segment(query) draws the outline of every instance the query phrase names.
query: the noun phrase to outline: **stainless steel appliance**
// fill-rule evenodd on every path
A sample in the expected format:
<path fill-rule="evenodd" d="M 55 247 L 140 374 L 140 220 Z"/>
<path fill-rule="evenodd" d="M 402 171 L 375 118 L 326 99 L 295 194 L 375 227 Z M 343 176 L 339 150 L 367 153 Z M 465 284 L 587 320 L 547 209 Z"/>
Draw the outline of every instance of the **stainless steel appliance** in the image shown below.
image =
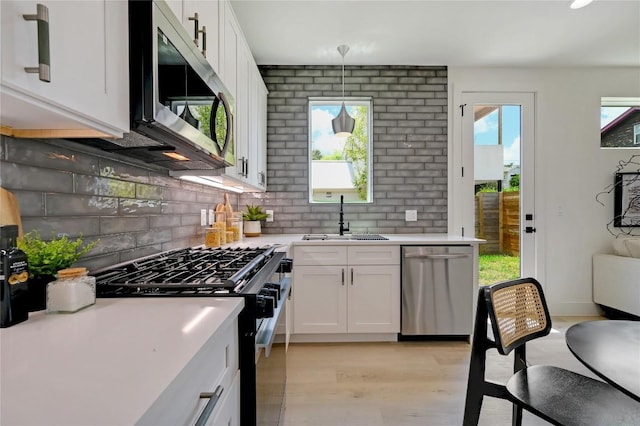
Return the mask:
<path fill-rule="evenodd" d="M 288 274 L 291 270 L 292 261 L 272 246 L 258 248 L 190 248 L 174 250 L 95 271 L 97 297 L 245 297 L 245 306 L 239 317 L 239 352 L 241 399 L 240 404 L 241 412 L 240 421 L 242 426 L 277 425 L 284 406 L 284 392 L 286 380 L 286 360 L 281 325 L 285 323 L 287 302 L 291 284 Z"/>
<path fill-rule="evenodd" d="M 473 286 L 473 248 L 469 246 L 403 246 L 401 264 L 401 337 L 410 336 L 470 336 L 472 331 L 473 297 L 475 290 Z"/>
<path fill-rule="evenodd" d="M 220 169 L 235 163 L 231 98 L 222 82 L 191 37 L 164 0 L 130 0 L 129 5 L 129 39 L 130 103 L 131 132 L 121 139 L 82 139 L 81 142 L 108 151 L 131 157 L 175 171 Z"/>

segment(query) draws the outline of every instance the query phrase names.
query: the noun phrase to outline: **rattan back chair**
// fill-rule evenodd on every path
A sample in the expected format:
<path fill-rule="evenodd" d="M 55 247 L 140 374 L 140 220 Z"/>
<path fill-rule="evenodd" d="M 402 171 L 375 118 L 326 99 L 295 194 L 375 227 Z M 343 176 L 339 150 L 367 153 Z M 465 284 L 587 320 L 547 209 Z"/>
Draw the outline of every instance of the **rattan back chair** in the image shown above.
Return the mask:
<path fill-rule="evenodd" d="M 640 425 L 640 404 L 608 384 L 574 372 L 553 366 L 528 366 L 526 356 L 526 342 L 548 335 L 551 329 L 551 319 L 540 283 L 532 278 L 523 278 L 479 288 L 463 422 L 463 426 L 477 426 L 484 395 L 507 400 L 513 403 L 512 425 L 521 426 L 523 408 L 555 425 L 566 426 Z M 514 374 L 505 385 L 485 380 L 486 351 L 494 347 L 502 355 L 514 354 L 513 365 Z"/>

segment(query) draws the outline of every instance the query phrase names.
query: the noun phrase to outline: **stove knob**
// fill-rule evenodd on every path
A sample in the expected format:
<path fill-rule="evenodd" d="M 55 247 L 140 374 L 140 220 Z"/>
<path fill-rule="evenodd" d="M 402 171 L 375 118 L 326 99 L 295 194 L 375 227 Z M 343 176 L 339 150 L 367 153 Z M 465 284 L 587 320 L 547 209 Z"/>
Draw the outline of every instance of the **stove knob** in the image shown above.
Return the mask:
<path fill-rule="evenodd" d="M 281 273 L 288 273 L 292 272 L 292 268 L 293 260 L 289 258 L 285 258 L 281 260 L 277 271 Z"/>
<path fill-rule="evenodd" d="M 256 295 L 256 310 L 257 310 L 256 314 L 257 318 L 269 318 L 273 317 L 274 313 L 275 303 L 273 297 L 261 295 Z"/>
<path fill-rule="evenodd" d="M 278 291 L 270 288 L 265 288 L 264 288 L 258 293 L 266 297 L 270 297 L 273 298 L 274 302 L 274 308 L 277 308 L 279 296 L 278 298 Z"/>
<path fill-rule="evenodd" d="M 279 300 L 281 296 L 281 285 L 278 283 L 268 283 L 264 285 L 266 286 L 264 287 L 277 290 L 277 296 Z"/>

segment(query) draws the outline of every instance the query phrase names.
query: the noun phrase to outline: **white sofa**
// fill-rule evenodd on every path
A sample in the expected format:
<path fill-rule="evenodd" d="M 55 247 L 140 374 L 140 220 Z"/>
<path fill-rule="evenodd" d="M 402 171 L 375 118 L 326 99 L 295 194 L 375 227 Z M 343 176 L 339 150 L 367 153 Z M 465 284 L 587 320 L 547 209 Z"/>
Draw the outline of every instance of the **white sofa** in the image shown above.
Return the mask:
<path fill-rule="evenodd" d="M 595 254 L 593 258 L 593 301 L 602 306 L 608 316 L 616 317 L 621 313 L 631 314 L 640 318 L 640 258 L 606 254 Z"/>

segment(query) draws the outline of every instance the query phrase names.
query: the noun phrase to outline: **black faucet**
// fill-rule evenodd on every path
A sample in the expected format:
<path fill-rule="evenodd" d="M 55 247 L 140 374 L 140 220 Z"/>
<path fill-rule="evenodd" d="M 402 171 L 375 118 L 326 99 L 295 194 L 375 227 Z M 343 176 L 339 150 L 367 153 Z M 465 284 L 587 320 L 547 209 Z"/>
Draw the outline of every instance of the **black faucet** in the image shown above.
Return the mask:
<path fill-rule="evenodd" d="M 347 223 L 347 227 L 344 227 L 344 218 L 343 209 L 344 197 L 342 194 L 340 197 L 340 202 L 339 223 L 339 234 L 340 236 L 344 235 L 345 231 L 349 232 L 349 223 Z"/>

